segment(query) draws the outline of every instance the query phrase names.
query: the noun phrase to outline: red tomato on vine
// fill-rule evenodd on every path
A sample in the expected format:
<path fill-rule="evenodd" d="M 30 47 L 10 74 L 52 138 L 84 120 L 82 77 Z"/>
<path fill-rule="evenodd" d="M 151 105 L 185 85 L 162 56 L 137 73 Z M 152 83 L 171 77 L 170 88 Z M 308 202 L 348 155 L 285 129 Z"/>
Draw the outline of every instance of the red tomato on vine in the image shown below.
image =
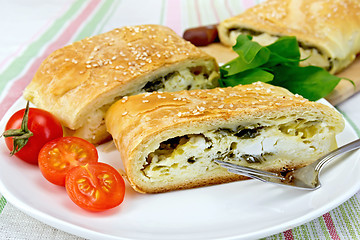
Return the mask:
<path fill-rule="evenodd" d="M 34 164 L 38 164 L 38 156 L 39 152 L 44 145 L 46 143 L 52 140 L 63 136 L 63 130 L 61 124 L 57 118 L 50 113 L 44 110 L 36 108 L 29 108 L 29 103 L 28 101 L 26 108 L 18 111 L 11 116 L 7 123 L 3 134 L 6 144 L 12 155 L 14 155 L 28 163 Z"/>

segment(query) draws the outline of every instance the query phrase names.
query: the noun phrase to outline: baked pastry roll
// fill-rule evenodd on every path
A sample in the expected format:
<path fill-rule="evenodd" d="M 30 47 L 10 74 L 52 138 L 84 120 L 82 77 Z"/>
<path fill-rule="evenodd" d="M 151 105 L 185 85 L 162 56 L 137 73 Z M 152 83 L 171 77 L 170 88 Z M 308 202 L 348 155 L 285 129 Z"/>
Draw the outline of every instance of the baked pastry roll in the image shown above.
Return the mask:
<path fill-rule="evenodd" d="M 67 134 L 81 137 L 93 143 L 99 143 L 110 137 L 105 128 L 104 121 L 105 113 L 112 103 L 125 96 L 154 91 L 174 91 L 186 89 L 212 88 L 218 85 L 218 66 L 215 59 L 181 38 L 173 31 L 165 26 L 155 25 L 142 25 L 140 26 L 130 26 L 112 30 L 112 31 L 75 42 L 50 54 L 43 62 L 36 73 L 32 81 L 26 88 L 24 94 L 25 99 L 29 100 L 37 106 L 54 114 L 67 129 Z"/>
<path fill-rule="evenodd" d="M 123 161 L 128 180 L 135 190 L 145 193 L 155 193 L 210 185 L 245 179 L 245 177 L 230 173 L 213 161 L 219 159 L 233 163 L 275 172 L 286 172 L 309 164 L 325 153 L 337 147 L 335 135 L 343 130 L 344 126 L 343 118 L 337 111 L 323 104 L 309 101 L 298 95 L 294 95 L 285 89 L 258 82 L 253 84 L 226 88 L 160 93 L 154 92 L 124 98 L 111 106 L 106 115 L 106 126 L 112 137 Z"/>
<path fill-rule="evenodd" d="M 292 36 L 296 36 L 299 44 L 302 59 L 309 58 L 299 64 L 304 66 L 311 65 L 322 67 L 332 73 L 338 72 L 349 65 L 360 51 L 360 2 L 357 0 L 334 0 L 330 1 L 322 0 L 268 0 L 253 7 L 238 15 L 225 20 L 219 24 L 218 29 L 220 41 L 224 44 L 230 46 L 234 45 L 239 34 L 248 34 L 253 36 L 253 40 L 258 42 L 262 45 L 268 45 L 274 42 L 278 37 L 286 35 Z"/>

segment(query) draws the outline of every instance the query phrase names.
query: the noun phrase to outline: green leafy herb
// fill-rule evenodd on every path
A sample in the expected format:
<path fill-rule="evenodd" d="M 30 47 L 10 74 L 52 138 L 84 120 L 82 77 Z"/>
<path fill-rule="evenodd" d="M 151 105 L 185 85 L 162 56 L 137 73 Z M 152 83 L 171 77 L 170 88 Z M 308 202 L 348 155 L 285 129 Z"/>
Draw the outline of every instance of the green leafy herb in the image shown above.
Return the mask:
<path fill-rule="evenodd" d="M 298 66 L 301 60 L 298 43 L 295 37 L 289 36 L 281 37 L 271 45 L 266 46 L 262 46 L 256 42 L 252 41 L 252 37 L 248 35 L 239 35 L 233 49 L 239 56 L 220 67 L 220 71 L 221 77 L 219 81 L 221 87 L 234 86 L 241 84 L 248 84 L 259 81 L 266 82 L 270 84 L 286 88 L 293 93 L 297 93 L 310 100 L 314 101 L 324 97 L 329 94 L 342 79 L 331 74 L 322 68 L 313 66 L 302 67 Z"/>

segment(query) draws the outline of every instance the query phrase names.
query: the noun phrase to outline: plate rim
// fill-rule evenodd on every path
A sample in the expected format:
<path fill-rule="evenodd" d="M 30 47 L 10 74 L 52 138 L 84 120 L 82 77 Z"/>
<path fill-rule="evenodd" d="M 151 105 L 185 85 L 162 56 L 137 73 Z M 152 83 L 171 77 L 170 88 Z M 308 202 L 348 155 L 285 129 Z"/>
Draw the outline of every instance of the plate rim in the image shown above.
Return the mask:
<path fill-rule="evenodd" d="M 77 236 L 91 239 L 95 239 L 99 238 L 104 239 L 117 239 L 121 240 L 138 239 L 143 239 L 141 238 L 131 238 L 106 234 L 73 224 L 48 214 L 26 203 L 12 194 L 11 190 L 3 184 L 2 178 L 0 176 L 0 192 L 7 201 L 9 203 L 21 211 L 45 224 L 74 235 Z M 278 225 L 276 225 L 260 230 L 246 234 L 237 235 L 218 238 L 214 238 L 212 239 L 225 240 L 256 238 L 266 237 L 302 225 L 315 219 L 337 207 L 342 204 L 354 195 L 360 188 L 360 180 L 357 184 L 353 184 L 347 191 L 336 199 L 330 201 L 324 206 L 299 217 L 293 219 L 285 223 Z M 0 127 L 3 128 L 7 120 L 12 113 L 19 109 L 16 106 L 21 102 L 25 100 L 20 96 L 4 115 L 0 122 Z M 345 124 L 350 132 L 347 134 L 351 134 L 351 140 L 359 139 L 355 130 L 346 118 L 344 118 Z M 360 149 L 350 153 L 359 159 L 360 153 Z M 332 106 L 326 100 L 322 99 L 320 102 Z M 185 239 L 183 238 L 173 238 L 176 239 Z"/>

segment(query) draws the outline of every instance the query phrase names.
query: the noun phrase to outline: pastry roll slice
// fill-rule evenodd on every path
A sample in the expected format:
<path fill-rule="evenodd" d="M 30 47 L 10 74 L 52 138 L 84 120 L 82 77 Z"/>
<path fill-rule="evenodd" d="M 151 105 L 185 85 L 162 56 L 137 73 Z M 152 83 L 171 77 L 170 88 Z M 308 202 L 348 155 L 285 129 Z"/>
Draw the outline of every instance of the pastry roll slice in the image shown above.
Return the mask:
<path fill-rule="evenodd" d="M 220 41 L 224 44 L 230 46 L 234 45 L 239 34 L 248 34 L 253 36 L 253 40 L 258 42 L 262 45 L 268 45 L 274 42 L 278 37 L 286 35 L 297 37 L 299 44 L 302 59 L 309 58 L 305 61 L 301 62 L 302 66 L 311 65 L 322 67 L 332 73 L 336 73 L 349 65 L 360 51 L 360 2 L 356 0 L 269 0 L 255 6 L 238 15 L 225 20 L 219 24 L 218 28 Z"/>
<path fill-rule="evenodd" d="M 142 25 L 125 27 L 79 41 L 55 51 L 44 60 L 31 82 L 25 89 L 24 96 L 38 107 L 42 108 L 54 114 L 67 129 L 67 134 L 81 137 L 95 144 L 100 143 L 110 137 L 105 128 L 104 117 L 106 111 L 112 103 L 125 96 L 154 91 L 176 91 L 186 89 L 212 88 L 217 86 L 218 72 L 218 66 L 214 58 L 208 55 L 190 43 L 184 40 L 169 28 L 158 25 Z"/>
<path fill-rule="evenodd" d="M 226 88 L 160 93 L 154 92 L 129 97 L 116 102 L 108 111 L 105 118 L 107 129 L 111 134 L 122 159 L 129 182 L 135 190 L 145 193 L 155 193 L 217 184 L 244 179 L 244 177 L 230 173 L 213 161 L 219 159 L 238 164 L 275 172 L 286 172 L 304 166 L 337 147 L 335 135 L 343 130 L 344 126 L 343 118 L 337 111 L 323 104 L 309 101 L 298 95 L 294 95 L 285 89 L 258 82 L 254 84 Z"/>

